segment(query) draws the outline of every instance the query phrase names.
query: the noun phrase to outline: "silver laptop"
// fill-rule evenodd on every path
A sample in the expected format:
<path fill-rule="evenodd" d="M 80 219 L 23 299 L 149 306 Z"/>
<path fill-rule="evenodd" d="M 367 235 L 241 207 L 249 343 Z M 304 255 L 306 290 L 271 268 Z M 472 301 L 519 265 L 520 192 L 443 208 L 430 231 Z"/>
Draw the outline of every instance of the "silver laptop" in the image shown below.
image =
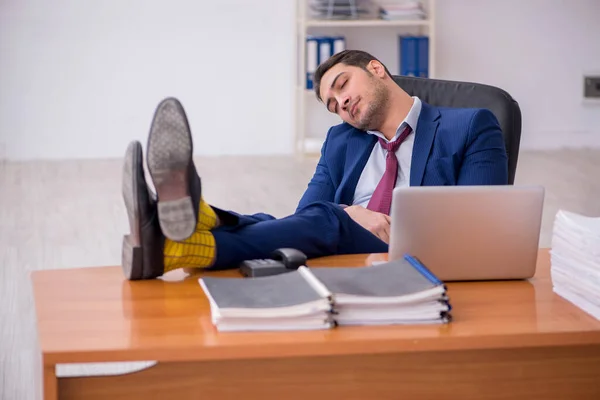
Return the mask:
<path fill-rule="evenodd" d="M 507 186 L 460 186 L 396 188 L 393 193 L 391 212 L 391 227 L 389 253 L 389 260 L 395 260 L 408 253 L 416 257 L 439 278 L 444 281 L 515 279 L 525 279 L 534 276 L 538 250 L 545 189 L 539 186 Z"/>

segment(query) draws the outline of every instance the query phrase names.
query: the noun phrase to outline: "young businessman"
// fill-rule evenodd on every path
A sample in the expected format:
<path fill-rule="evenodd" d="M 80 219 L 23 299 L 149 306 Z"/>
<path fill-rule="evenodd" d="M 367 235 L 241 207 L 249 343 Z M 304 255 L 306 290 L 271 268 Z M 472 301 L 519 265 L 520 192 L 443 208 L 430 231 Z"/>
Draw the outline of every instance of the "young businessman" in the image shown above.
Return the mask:
<path fill-rule="evenodd" d="M 127 279 L 151 279 L 176 268 L 234 268 L 244 259 L 266 258 L 273 250 L 283 247 L 297 248 L 310 258 L 335 254 L 387 252 L 389 238 L 391 193 L 394 187 L 429 185 L 507 185 L 507 157 L 499 124 L 491 112 L 484 109 L 457 109 L 433 107 L 408 94 L 395 83 L 386 67 L 373 56 L 362 51 L 348 50 L 334 56 L 319 66 L 314 76 L 316 97 L 333 113 L 339 115 L 344 122 L 331 128 L 327 134 L 316 170 L 293 215 L 280 219 L 265 214 L 241 215 L 208 205 L 202 197 L 201 182 L 192 160 L 192 139 L 183 106 L 174 98 L 164 99 L 156 109 L 150 130 L 147 148 L 148 169 L 156 189 L 156 197 L 149 192 L 144 176 L 142 148 L 140 142 L 132 142 L 127 149 L 123 173 L 123 195 L 128 213 L 131 231 L 123 240 L 123 268 Z"/>

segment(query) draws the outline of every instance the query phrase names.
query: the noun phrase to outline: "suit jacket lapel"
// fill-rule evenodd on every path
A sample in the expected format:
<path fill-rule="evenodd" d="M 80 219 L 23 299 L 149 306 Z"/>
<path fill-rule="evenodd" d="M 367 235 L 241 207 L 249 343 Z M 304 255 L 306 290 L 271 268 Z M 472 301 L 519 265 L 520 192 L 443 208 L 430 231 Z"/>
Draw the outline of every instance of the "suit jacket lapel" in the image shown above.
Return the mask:
<path fill-rule="evenodd" d="M 339 198 L 339 202 L 343 204 L 351 204 L 353 197 L 360 175 L 364 168 L 372 151 L 373 147 L 377 141 L 377 137 L 358 130 L 355 130 L 348 140 L 346 152 L 345 166 L 345 170 L 349 172 L 344 178 L 340 184 Z"/>
<path fill-rule="evenodd" d="M 432 146 L 439 122 L 440 114 L 438 109 L 422 102 L 422 107 L 417 126 L 417 132 L 415 132 L 415 136 L 412 155 L 410 177 L 410 186 L 422 186 L 425 168 Z"/>

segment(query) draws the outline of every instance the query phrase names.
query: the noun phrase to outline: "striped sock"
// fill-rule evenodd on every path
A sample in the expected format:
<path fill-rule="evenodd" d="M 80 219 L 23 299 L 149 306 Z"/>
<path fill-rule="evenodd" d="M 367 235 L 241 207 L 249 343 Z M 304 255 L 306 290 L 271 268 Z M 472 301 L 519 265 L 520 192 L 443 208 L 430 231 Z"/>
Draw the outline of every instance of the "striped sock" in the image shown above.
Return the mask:
<path fill-rule="evenodd" d="M 213 234 L 209 231 L 218 225 L 218 221 L 215 211 L 201 198 L 199 208 L 199 216 L 195 231 L 190 237 L 182 241 L 173 241 L 167 238 L 164 245 L 164 271 L 167 272 L 181 268 L 206 268 L 213 264 L 216 252 L 215 240 Z"/>
<path fill-rule="evenodd" d="M 196 230 L 200 229 L 205 230 L 211 230 L 217 226 L 218 224 L 217 216 L 214 210 L 201 198 L 199 206 L 199 214 L 197 226 L 196 225 Z"/>

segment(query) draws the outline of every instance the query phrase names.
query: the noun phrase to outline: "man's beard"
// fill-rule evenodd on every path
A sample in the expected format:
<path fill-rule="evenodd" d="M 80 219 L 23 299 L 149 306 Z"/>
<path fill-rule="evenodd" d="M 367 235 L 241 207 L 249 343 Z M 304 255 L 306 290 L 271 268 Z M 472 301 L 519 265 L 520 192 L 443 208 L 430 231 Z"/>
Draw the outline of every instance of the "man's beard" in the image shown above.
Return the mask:
<path fill-rule="evenodd" d="M 387 109 L 389 97 L 388 88 L 381 82 L 373 78 L 372 100 L 365 109 L 361 110 L 361 116 L 354 126 L 358 129 L 365 131 L 377 130 L 383 123 Z"/>

